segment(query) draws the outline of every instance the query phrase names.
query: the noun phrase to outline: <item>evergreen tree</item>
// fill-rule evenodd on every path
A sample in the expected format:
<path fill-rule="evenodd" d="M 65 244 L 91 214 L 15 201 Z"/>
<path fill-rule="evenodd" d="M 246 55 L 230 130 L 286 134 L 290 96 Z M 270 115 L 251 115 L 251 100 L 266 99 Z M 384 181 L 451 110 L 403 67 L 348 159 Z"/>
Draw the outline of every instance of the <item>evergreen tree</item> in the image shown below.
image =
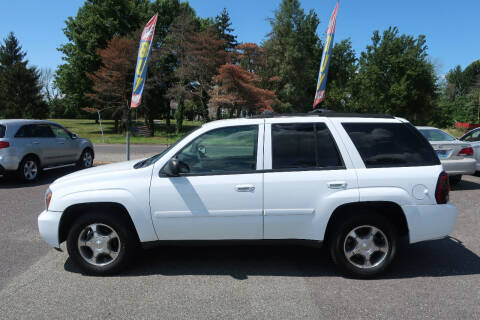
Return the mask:
<path fill-rule="evenodd" d="M 279 81 L 275 85 L 276 93 L 282 104 L 281 111 L 308 111 L 312 109 L 312 103 L 314 98 L 316 82 L 321 58 L 321 44 L 316 32 L 319 20 L 312 9 L 307 15 L 300 6 L 299 0 L 283 0 L 275 13 L 275 17 L 270 21 L 272 29 L 268 39 L 264 44 L 268 57 L 268 68 L 271 73 L 269 77 L 278 77 Z"/>
<path fill-rule="evenodd" d="M 230 51 L 234 49 L 238 44 L 236 35 L 233 34 L 234 29 L 230 27 L 232 26 L 228 12 L 225 7 L 220 14 L 215 17 L 215 25 L 217 32 L 219 38 L 225 41 L 225 50 Z"/>
<path fill-rule="evenodd" d="M 40 75 L 36 68 L 28 66 L 28 60 L 25 59 L 26 55 L 12 31 L 0 46 L 0 95 L 2 98 L 0 102 L 0 118 L 45 118 L 48 112 L 47 104 L 43 101 L 41 93 Z"/>

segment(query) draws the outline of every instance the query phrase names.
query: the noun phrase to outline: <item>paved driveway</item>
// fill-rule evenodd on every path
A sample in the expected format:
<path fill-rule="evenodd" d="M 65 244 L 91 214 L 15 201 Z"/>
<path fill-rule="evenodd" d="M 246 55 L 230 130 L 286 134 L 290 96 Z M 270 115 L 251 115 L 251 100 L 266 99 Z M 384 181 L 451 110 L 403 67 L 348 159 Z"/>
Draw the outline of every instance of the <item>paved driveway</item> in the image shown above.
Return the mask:
<path fill-rule="evenodd" d="M 95 154 L 95 160 L 98 162 L 111 162 L 126 161 L 126 148 L 125 144 L 94 144 Z M 145 145 L 139 145 L 135 144 L 130 146 L 131 154 L 131 159 L 135 159 L 146 158 L 162 152 L 168 146 L 159 144 Z"/>
<path fill-rule="evenodd" d="M 84 319 L 97 318 L 108 319 L 131 318 L 160 319 L 224 319 L 235 318 L 258 319 L 419 319 L 480 319 L 480 177 L 467 177 L 451 194 L 451 200 L 459 209 L 458 224 L 451 238 L 421 243 L 412 246 L 402 245 L 391 269 L 380 279 L 367 281 L 348 279 L 337 273 L 325 250 L 305 247 L 244 246 L 196 247 L 162 247 L 143 252 L 133 267 L 120 276 L 100 278 L 82 275 L 72 264 L 66 253 L 54 251 L 41 241 L 36 228 L 37 214 L 43 209 L 43 196 L 47 185 L 57 177 L 69 171 L 48 172 L 38 184 L 25 187 L 12 181 L 0 180 L 0 314 L 2 319 L 62 319 L 69 318 Z"/>

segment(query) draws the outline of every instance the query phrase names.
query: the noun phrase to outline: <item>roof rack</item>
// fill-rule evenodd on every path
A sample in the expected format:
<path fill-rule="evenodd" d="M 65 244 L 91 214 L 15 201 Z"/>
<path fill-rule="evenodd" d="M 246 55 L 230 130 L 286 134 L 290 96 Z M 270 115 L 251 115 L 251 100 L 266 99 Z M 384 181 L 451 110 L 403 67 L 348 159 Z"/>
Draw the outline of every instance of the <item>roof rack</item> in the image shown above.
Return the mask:
<path fill-rule="evenodd" d="M 326 109 L 316 109 L 307 113 L 299 113 L 283 114 L 277 113 L 267 110 L 262 113 L 263 114 L 251 116 L 250 118 L 266 118 L 289 117 L 344 117 L 367 118 L 378 118 L 393 119 L 393 116 L 388 114 L 378 114 L 356 113 L 341 113 Z"/>

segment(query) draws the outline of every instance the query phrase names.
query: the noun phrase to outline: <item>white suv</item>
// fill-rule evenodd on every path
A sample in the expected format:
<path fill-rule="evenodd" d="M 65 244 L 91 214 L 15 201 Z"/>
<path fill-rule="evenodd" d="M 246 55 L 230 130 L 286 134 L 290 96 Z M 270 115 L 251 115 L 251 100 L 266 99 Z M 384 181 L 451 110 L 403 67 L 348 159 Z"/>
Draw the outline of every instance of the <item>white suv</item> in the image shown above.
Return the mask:
<path fill-rule="evenodd" d="M 257 118 L 224 120 L 207 123 L 160 154 L 152 158 L 96 167 L 68 175 L 55 181 L 46 192 L 46 209 L 38 218 L 39 230 L 44 240 L 57 249 L 66 239 L 68 252 L 72 260 L 88 274 L 103 275 L 119 272 L 131 260 L 140 243 L 144 246 L 167 240 L 246 240 L 299 239 L 328 246 L 334 262 L 345 271 L 359 277 L 370 277 L 384 271 L 394 257 L 399 236 L 407 236 L 410 243 L 444 237 L 453 231 L 457 214 L 456 208 L 448 202 L 449 184 L 438 158 L 427 140 L 406 120 L 385 116 L 349 115 L 328 112 L 320 115 L 290 116 L 268 116 Z"/>

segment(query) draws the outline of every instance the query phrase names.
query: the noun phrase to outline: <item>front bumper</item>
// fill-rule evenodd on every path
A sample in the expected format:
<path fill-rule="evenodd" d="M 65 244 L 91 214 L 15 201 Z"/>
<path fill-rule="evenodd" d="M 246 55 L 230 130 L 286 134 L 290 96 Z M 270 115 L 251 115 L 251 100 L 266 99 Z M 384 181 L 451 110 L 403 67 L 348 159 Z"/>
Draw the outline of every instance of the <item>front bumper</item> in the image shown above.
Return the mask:
<path fill-rule="evenodd" d="M 38 219 L 38 226 L 40 234 L 44 240 L 51 246 L 55 248 L 60 248 L 59 237 L 59 230 L 60 220 L 63 212 L 57 212 L 44 210 L 39 216 Z"/>
<path fill-rule="evenodd" d="M 446 173 L 450 175 L 463 175 L 474 174 L 476 170 L 477 161 L 473 158 L 463 158 L 465 159 L 453 160 L 441 160 L 441 162 Z"/>
<path fill-rule="evenodd" d="M 457 210 L 455 206 L 449 203 L 448 204 L 434 205 L 406 205 L 402 207 L 408 221 L 410 243 L 414 243 L 422 241 L 442 238 L 452 233 L 456 224 Z"/>

